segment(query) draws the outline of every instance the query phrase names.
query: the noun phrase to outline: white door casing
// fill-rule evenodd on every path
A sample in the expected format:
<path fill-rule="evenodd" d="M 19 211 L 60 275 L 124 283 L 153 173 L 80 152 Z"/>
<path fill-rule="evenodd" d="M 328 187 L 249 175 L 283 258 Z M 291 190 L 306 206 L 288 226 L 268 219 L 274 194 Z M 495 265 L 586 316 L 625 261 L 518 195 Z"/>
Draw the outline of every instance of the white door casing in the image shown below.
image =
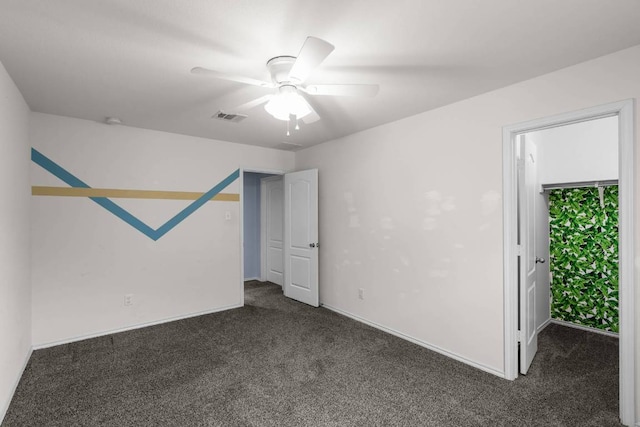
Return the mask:
<path fill-rule="evenodd" d="M 536 208 L 535 203 L 537 198 L 536 159 L 536 146 L 523 135 L 520 139 L 520 155 L 518 161 L 519 215 L 520 254 L 519 258 L 520 268 L 519 286 L 520 290 L 520 373 L 526 374 L 531 364 L 537 350 L 537 338 L 536 307 L 536 266 L 538 258 L 536 252 Z"/>
<path fill-rule="evenodd" d="M 285 221 L 284 244 L 284 295 L 291 298 L 315 307 L 319 307 L 318 268 L 318 170 L 313 169 L 285 174 L 284 179 L 284 215 Z"/>
<path fill-rule="evenodd" d="M 263 249 L 264 259 L 262 277 L 266 280 L 279 285 L 283 287 L 284 279 L 283 257 L 284 225 L 284 195 L 283 180 L 281 176 L 265 178 L 261 179 L 261 190 L 263 217 L 263 234 L 264 238 Z"/>

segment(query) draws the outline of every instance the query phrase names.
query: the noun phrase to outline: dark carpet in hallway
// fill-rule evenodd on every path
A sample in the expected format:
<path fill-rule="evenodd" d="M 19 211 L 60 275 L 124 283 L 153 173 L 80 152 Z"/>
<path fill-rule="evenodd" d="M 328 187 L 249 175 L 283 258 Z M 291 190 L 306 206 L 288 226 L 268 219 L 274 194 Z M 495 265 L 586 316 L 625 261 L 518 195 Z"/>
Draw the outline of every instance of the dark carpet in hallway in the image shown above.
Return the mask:
<path fill-rule="evenodd" d="M 246 284 L 246 306 L 237 309 L 35 351 L 28 365 L 2 426 L 413 426 L 618 426 L 618 344 L 616 339 L 555 325 L 548 326 L 539 337 L 539 351 L 529 374 L 512 383 L 321 308 L 315 309 L 282 297 L 280 286 L 256 283 Z"/>

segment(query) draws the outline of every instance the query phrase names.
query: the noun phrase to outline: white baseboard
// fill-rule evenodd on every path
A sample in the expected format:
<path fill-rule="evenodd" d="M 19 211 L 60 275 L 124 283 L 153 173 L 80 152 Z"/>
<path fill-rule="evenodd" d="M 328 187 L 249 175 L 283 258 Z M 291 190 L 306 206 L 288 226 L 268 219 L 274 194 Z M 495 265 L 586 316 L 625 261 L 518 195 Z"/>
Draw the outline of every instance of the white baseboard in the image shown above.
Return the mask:
<path fill-rule="evenodd" d="M 619 338 L 619 334 L 614 332 L 606 331 L 600 329 L 584 326 L 570 322 L 565 321 L 556 319 L 551 319 L 551 323 L 573 328 L 589 332 L 595 333 L 612 337 Z"/>
<path fill-rule="evenodd" d="M 497 376 L 501 378 L 505 378 L 504 372 L 495 369 L 476 362 L 450 351 L 444 349 L 435 345 L 430 344 L 380 324 L 368 320 L 356 315 L 326 304 L 321 304 L 321 306 L 337 313 L 385 332 L 433 351 L 481 370 Z"/>
<path fill-rule="evenodd" d="M 260 277 L 251 277 L 249 278 L 244 278 L 245 283 L 247 281 L 262 281 Z"/>
<path fill-rule="evenodd" d="M 55 341 L 36 344 L 32 345 L 34 350 L 42 349 L 60 345 L 113 334 L 142 328 L 156 325 L 180 320 L 214 313 L 242 307 L 242 304 L 235 304 L 229 306 L 183 315 L 163 319 L 155 321 L 148 322 L 111 330 L 97 332 Z"/>
<path fill-rule="evenodd" d="M 537 329 L 537 333 L 539 333 L 543 330 L 550 324 L 552 319 L 551 318 L 547 318 Z"/>
<path fill-rule="evenodd" d="M 28 352 L 23 362 L 22 367 L 19 372 L 14 381 L 14 384 L 9 398 L 7 402 L 2 402 L 2 407 L 0 407 L 0 425 L 1 425 L 8 410 L 13 397 L 16 391 L 18 386 L 21 379 L 33 352 L 33 347 L 31 347 Z"/>

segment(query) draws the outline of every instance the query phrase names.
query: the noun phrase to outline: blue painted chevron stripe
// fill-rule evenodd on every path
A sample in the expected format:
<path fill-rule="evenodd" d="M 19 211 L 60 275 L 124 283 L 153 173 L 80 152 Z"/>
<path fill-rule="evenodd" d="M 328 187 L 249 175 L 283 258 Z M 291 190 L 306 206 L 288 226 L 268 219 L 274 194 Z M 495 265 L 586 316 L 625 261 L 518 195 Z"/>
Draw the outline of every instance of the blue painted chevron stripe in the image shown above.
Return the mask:
<path fill-rule="evenodd" d="M 150 238 L 155 241 L 164 235 L 193 213 L 199 208 L 229 185 L 239 178 L 239 168 L 184 209 L 157 229 L 154 229 L 140 220 L 108 198 L 102 197 L 88 197 L 93 201 Z M 72 187 L 81 188 L 91 188 L 90 186 L 32 147 L 31 152 L 31 157 L 32 161 Z"/>

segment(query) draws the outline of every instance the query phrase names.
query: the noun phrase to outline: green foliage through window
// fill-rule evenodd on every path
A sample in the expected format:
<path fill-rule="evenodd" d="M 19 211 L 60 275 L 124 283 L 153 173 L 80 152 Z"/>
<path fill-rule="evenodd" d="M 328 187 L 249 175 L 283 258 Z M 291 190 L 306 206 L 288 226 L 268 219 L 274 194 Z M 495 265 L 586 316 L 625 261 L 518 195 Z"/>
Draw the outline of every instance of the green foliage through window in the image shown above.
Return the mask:
<path fill-rule="evenodd" d="M 619 331 L 618 310 L 618 188 L 615 186 L 605 187 L 603 209 L 597 188 L 558 189 L 549 191 L 551 291 L 551 317 L 557 319 L 614 332 Z"/>

